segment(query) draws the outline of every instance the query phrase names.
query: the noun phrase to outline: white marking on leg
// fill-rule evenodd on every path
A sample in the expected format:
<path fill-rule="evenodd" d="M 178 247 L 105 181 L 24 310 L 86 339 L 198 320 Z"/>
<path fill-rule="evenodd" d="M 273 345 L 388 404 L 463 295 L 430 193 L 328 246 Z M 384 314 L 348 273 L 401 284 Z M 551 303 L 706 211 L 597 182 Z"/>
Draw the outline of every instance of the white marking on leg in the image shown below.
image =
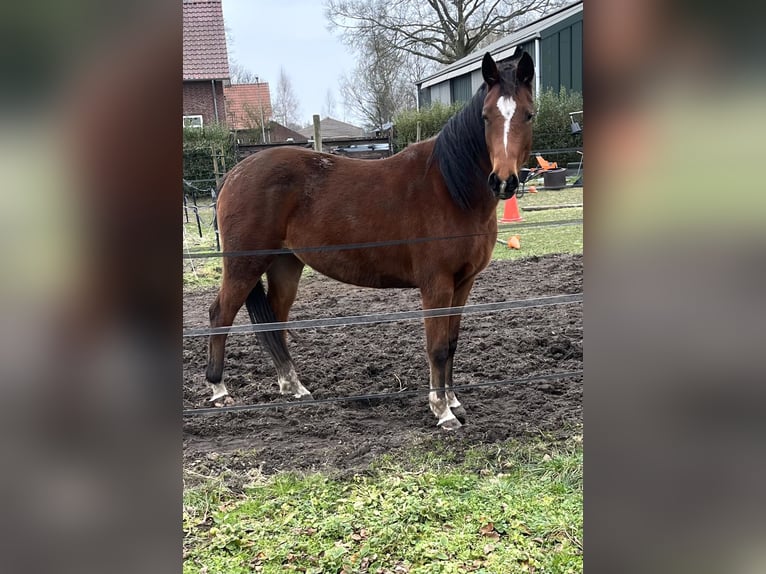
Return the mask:
<path fill-rule="evenodd" d="M 213 392 L 213 396 L 210 400 L 211 403 L 229 394 L 227 389 L 224 383 L 221 382 L 217 384 L 210 383 Z"/>
<path fill-rule="evenodd" d="M 437 426 L 441 426 L 448 421 L 453 420 L 457 420 L 455 416 L 450 412 L 449 412 L 443 416 L 437 423 Z"/>
<path fill-rule="evenodd" d="M 286 378 L 280 374 L 278 377 L 278 381 L 279 389 L 281 394 L 289 394 L 292 390 L 292 386 L 290 381 Z"/>
<path fill-rule="evenodd" d="M 507 138 L 510 128 L 510 122 L 516 108 L 516 103 L 514 99 L 509 97 L 502 96 L 498 98 L 497 105 L 498 109 L 505 119 L 504 124 L 504 129 L 503 142 L 506 156 L 508 155 L 507 150 Z"/>
<path fill-rule="evenodd" d="M 453 414 L 449 405 L 449 399 L 439 399 L 436 391 L 432 391 L 429 395 L 429 403 L 432 411 L 438 419 L 437 426 L 440 426 L 449 420 L 456 419 L 455 415 Z"/>
<path fill-rule="evenodd" d="M 448 400 L 449 400 L 448 404 L 450 408 L 456 408 L 461 406 L 461 404 L 457 398 L 456 397 L 455 393 L 451 391 L 447 393 Z"/>
<path fill-rule="evenodd" d="M 286 375 L 280 374 L 278 376 L 278 381 L 281 394 L 292 394 L 296 399 L 305 396 L 310 396 L 311 394 L 301 383 L 294 368 L 291 366 L 289 371 Z"/>

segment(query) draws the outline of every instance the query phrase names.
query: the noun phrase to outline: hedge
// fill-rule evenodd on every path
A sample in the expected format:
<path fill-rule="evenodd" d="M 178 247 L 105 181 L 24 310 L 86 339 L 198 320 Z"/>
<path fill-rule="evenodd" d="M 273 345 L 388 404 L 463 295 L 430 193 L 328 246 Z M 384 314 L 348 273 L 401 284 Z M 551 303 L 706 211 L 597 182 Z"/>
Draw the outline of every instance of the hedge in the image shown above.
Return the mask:
<path fill-rule="evenodd" d="M 582 134 L 576 135 L 571 134 L 571 126 L 570 113 L 583 110 L 583 97 L 581 93 L 567 90 L 564 86 L 557 92 L 551 89 L 543 90 L 536 100 L 537 115 L 535 120 L 533 136 L 533 150 L 560 149 L 582 146 Z M 567 162 L 579 162 L 581 156 L 575 152 L 568 154 L 562 154 L 546 159 L 557 162 L 560 166 L 565 166 Z M 575 119 L 583 128 L 583 115 L 577 115 Z"/>
<path fill-rule="evenodd" d="M 570 112 L 583 110 L 583 98 L 581 93 L 569 91 L 562 87 L 558 92 L 551 89 L 544 90 L 536 100 L 537 115 L 535 120 L 533 136 L 533 150 L 560 149 L 582 146 L 582 135 L 573 135 L 571 131 Z M 416 141 L 417 122 L 421 121 L 421 141 L 437 134 L 450 118 L 462 108 L 463 104 L 447 105 L 436 101 L 432 106 L 419 110 L 406 110 L 395 117 L 395 143 L 397 152 Z M 580 155 L 575 152 L 567 154 L 558 154 L 547 159 L 558 162 L 562 166 L 569 162 L 579 161 Z M 575 118 L 582 128 L 583 123 L 582 114 Z M 532 158 L 530 165 L 537 164 Z"/>
<path fill-rule="evenodd" d="M 224 162 L 226 170 L 230 169 L 236 162 L 236 153 L 235 142 L 227 127 L 215 124 L 201 128 L 183 128 L 183 177 L 187 180 L 197 180 L 214 179 L 215 175 L 213 166 L 212 149 L 224 151 Z M 214 182 L 206 182 L 198 185 L 204 189 L 214 186 Z"/>
<path fill-rule="evenodd" d="M 394 118 L 395 130 L 395 141 L 396 151 L 400 151 L 409 145 L 417 141 L 417 122 L 421 121 L 421 141 L 429 138 L 437 134 L 451 117 L 464 107 L 462 103 L 447 105 L 436 101 L 432 106 L 416 110 L 406 110 L 400 113 Z"/>

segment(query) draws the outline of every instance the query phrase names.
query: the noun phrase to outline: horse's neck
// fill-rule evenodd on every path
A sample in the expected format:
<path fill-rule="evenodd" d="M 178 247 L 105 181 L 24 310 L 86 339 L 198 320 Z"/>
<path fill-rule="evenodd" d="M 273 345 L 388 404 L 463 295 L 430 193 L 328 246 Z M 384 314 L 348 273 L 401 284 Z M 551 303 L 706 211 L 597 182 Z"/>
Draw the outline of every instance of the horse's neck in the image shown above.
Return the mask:
<path fill-rule="evenodd" d="M 449 196 L 447 185 L 439 169 L 438 160 L 432 155 L 436 140 L 436 136 L 423 141 L 410 145 L 403 151 L 408 151 L 411 159 L 417 162 L 424 162 L 427 167 L 427 173 L 434 174 L 435 180 L 445 193 Z M 498 201 L 493 197 L 491 193 L 479 193 L 474 194 L 476 199 L 471 208 L 472 217 L 477 217 L 482 220 L 487 219 L 495 220 Z M 488 177 L 491 170 L 489 162 L 487 162 L 486 171 Z"/>

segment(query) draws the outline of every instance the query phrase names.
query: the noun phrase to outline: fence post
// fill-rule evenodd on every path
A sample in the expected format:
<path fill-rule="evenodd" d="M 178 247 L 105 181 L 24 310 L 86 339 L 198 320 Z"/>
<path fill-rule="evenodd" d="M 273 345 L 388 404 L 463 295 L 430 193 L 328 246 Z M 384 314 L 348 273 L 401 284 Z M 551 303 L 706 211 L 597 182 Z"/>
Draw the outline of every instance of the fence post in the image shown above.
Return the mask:
<path fill-rule="evenodd" d="M 216 247 L 219 252 L 220 250 L 220 242 L 219 231 L 217 221 L 217 194 L 215 189 L 211 189 L 211 200 L 212 198 L 211 206 L 213 210 L 213 224 L 216 240 Z"/>
<path fill-rule="evenodd" d="M 211 144 L 211 154 L 213 162 L 213 170 L 216 183 L 216 187 L 220 186 L 220 180 L 222 175 L 226 173 L 225 156 L 225 152 L 223 146 L 218 146 L 218 150 Z M 220 161 L 220 169 L 219 166 L 219 159 Z"/>
<path fill-rule="evenodd" d="M 320 119 L 319 115 L 315 114 L 313 116 L 314 142 L 314 150 L 321 152 L 322 150 L 322 144 L 320 126 Z"/>
<path fill-rule="evenodd" d="M 421 138 L 421 122 L 419 119 L 416 124 L 416 142 L 420 142 Z"/>

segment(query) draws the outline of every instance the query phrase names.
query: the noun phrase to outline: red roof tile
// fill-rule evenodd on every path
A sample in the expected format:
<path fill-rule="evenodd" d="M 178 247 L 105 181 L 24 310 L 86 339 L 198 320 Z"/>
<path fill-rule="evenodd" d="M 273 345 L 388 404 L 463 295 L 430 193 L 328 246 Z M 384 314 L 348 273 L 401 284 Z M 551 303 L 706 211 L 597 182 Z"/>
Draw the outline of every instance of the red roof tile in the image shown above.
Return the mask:
<path fill-rule="evenodd" d="M 229 69 L 221 0 L 183 0 L 183 80 L 200 80 L 223 79 L 229 78 Z"/>
<path fill-rule="evenodd" d="M 237 84 L 224 87 L 224 95 L 226 103 L 227 122 L 230 127 L 236 129 L 248 129 L 260 125 L 261 105 L 263 109 L 263 117 L 265 122 L 270 121 L 272 112 L 269 87 L 269 83 L 260 83 L 256 84 Z"/>

